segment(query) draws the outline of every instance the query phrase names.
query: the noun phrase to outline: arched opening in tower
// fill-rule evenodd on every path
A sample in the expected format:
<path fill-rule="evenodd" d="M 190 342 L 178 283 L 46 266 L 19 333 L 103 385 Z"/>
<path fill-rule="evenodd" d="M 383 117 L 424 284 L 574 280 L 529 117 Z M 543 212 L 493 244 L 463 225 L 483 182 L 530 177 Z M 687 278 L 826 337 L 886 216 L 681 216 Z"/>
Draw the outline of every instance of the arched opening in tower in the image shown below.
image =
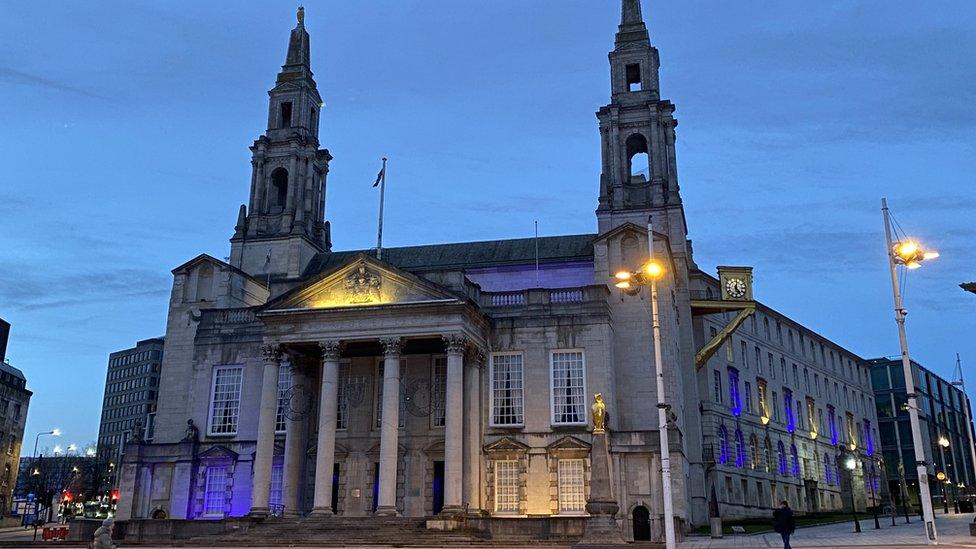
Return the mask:
<path fill-rule="evenodd" d="M 632 135 L 627 139 L 626 144 L 628 172 L 630 183 L 644 183 L 651 178 L 647 140 L 642 134 L 637 133 Z"/>
<path fill-rule="evenodd" d="M 284 168 L 279 167 L 272 172 L 271 177 L 271 198 L 270 202 L 269 213 L 280 213 L 284 208 L 287 199 L 288 177 L 288 171 Z"/>

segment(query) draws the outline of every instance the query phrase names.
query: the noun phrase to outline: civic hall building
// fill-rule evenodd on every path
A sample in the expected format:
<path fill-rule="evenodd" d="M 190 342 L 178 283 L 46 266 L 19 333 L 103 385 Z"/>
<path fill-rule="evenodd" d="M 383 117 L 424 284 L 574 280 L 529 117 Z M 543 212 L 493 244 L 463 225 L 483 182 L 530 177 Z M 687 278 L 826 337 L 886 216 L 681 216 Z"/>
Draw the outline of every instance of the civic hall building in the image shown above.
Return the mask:
<path fill-rule="evenodd" d="M 130 440 L 123 460 L 118 518 L 222 519 L 232 517 L 319 517 L 320 522 L 367 516 L 472 517 L 580 522 L 590 488 L 591 406 L 595 392 L 603 395 L 607 406 L 613 493 L 619 504 L 618 523 L 625 539 L 662 539 L 663 501 L 649 291 L 627 296 L 614 287 L 616 271 L 639 269 L 647 260 L 648 238 L 667 272 L 658 285 L 675 517 L 679 532 L 708 523 L 710 506 L 724 516 L 768 515 L 776 501 L 789 498 L 802 511 L 841 508 L 839 458 L 844 442 L 867 465 L 876 421 L 863 360 L 753 300 L 750 268 L 720 268 L 718 279 L 699 270 L 693 259 L 678 181 L 673 103 L 660 95 L 658 50 L 651 45 L 638 0 L 624 0 L 610 63 L 610 99 L 597 113 L 602 174 L 593 174 L 596 231 L 588 234 L 363 250 L 334 248 L 324 211 L 331 155 L 319 140 L 321 97 L 311 70 L 309 39 L 302 11 L 290 37 L 285 62 L 271 90 L 266 132 L 253 143 L 249 203 L 241 206 L 227 263 L 203 254 L 174 269 L 153 440 Z M 650 169 L 639 173 L 632 159 L 646 153 Z"/>

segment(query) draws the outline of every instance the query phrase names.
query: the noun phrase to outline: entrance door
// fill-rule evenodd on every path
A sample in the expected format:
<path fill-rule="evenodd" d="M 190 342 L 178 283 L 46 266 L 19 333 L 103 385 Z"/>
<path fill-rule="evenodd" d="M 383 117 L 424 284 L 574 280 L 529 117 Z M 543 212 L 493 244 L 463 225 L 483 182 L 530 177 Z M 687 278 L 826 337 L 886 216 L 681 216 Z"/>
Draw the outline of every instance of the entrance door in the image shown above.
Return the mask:
<path fill-rule="evenodd" d="M 373 486 L 372 512 L 375 513 L 378 505 L 379 487 L 379 465 L 380 465 L 377 461 L 374 465 Z"/>
<path fill-rule="evenodd" d="M 433 468 L 432 491 L 432 513 L 435 515 L 439 514 L 443 508 L 444 500 L 444 461 L 433 461 Z"/>
<path fill-rule="evenodd" d="M 807 480 L 804 482 L 806 490 L 807 510 L 811 512 L 819 512 L 820 508 L 818 494 L 818 485 L 817 481 Z"/>
<path fill-rule="evenodd" d="M 649 515 L 649 510 L 643 506 L 636 506 L 632 513 L 633 531 L 634 541 L 650 541 L 651 537 Z"/>
<path fill-rule="evenodd" d="M 338 514 L 339 485 L 340 466 L 338 462 L 334 464 L 332 477 L 331 506 L 334 514 Z"/>

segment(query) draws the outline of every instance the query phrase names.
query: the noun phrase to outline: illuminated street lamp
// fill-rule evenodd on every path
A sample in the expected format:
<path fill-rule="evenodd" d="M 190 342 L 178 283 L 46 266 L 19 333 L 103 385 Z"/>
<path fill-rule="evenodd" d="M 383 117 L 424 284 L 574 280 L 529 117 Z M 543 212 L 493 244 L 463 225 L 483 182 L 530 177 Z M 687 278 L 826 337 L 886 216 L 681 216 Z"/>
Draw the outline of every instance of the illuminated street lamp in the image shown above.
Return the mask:
<path fill-rule="evenodd" d="M 93 457 L 96 455 L 96 451 L 94 447 L 91 447 L 87 448 L 85 453 L 87 457 Z"/>
<path fill-rule="evenodd" d="M 614 286 L 629 295 L 636 296 L 644 285 L 650 288 L 652 312 L 652 332 L 654 348 L 654 373 L 656 382 L 659 434 L 664 512 L 664 524 L 666 549 L 675 549 L 676 545 L 671 487 L 671 477 L 667 413 L 667 406 L 665 402 L 665 387 L 662 360 L 657 281 L 664 276 L 665 270 L 662 264 L 654 260 L 654 235 L 650 215 L 647 222 L 648 248 L 648 261 L 638 270 L 633 272 L 624 270 L 615 273 L 614 277 L 617 281 Z"/>
<path fill-rule="evenodd" d="M 948 480 L 947 466 L 945 456 L 945 449 L 949 447 L 950 443 L 947 437 L 940 435 L 938 442 L 940 449 L 940 455 L 943 471 L 937 474 L 937 478 L 942 486 L 942 490 L 944 507 L 944 513 L 949 514 L 948 499 L 948 491 L 945 485 L 952 481 Z"/>
<path fill-rule="evenodd" d="M 919 482 L 919 498 L 928 541 L 932 543 L 937 542 L 937 534 L 928 481 L 928 468 L 926 463 L 919 416 L 919 409 L 909 352 L 905 321 L 907 312 L 903 306 L 897 269 L 898 263 L 909 269 L 917 269 L 926 260 L 938 257 L 938 253 L 931 250 L 925 250 L 915 239 L 905 238 L 897 242 L 892 241 L 891 218 L 886 199 L 882 198 L 882 206 L 888 259 L 894 302 L 896 324 L 898 328 L 902 362 L 908 401 L 908 409 Z"/>
<path fill-rule="evenodd" d="M 856 512 L 856 505 L 854 497 L 854 470 L 856 469 L 857 463 L 856 459 L 852 454 L 845 462 L 845 467 L 849 470 L 851 482 L 850 481 L 851 490 L 850 488 L 852 508 L 852 514 L 855 527 L 855 533 L 860 533 L 862 532 Z"/>

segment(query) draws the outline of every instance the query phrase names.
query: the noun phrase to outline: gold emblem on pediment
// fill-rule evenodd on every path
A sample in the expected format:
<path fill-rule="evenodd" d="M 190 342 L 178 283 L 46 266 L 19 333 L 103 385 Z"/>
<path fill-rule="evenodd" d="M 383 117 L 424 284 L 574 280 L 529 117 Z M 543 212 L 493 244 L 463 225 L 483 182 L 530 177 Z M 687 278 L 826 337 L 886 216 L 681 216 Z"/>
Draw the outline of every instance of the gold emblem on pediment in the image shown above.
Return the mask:
<path fill-rule="evenodd" d="M 378 275 L 367 269 L 365 262 L 361 262 L 354 272 L 346 277 L 345 281 L 346 295 L 348 303 L 355 304 L 371 303 L 380 300 L 381 279 Z"/>

